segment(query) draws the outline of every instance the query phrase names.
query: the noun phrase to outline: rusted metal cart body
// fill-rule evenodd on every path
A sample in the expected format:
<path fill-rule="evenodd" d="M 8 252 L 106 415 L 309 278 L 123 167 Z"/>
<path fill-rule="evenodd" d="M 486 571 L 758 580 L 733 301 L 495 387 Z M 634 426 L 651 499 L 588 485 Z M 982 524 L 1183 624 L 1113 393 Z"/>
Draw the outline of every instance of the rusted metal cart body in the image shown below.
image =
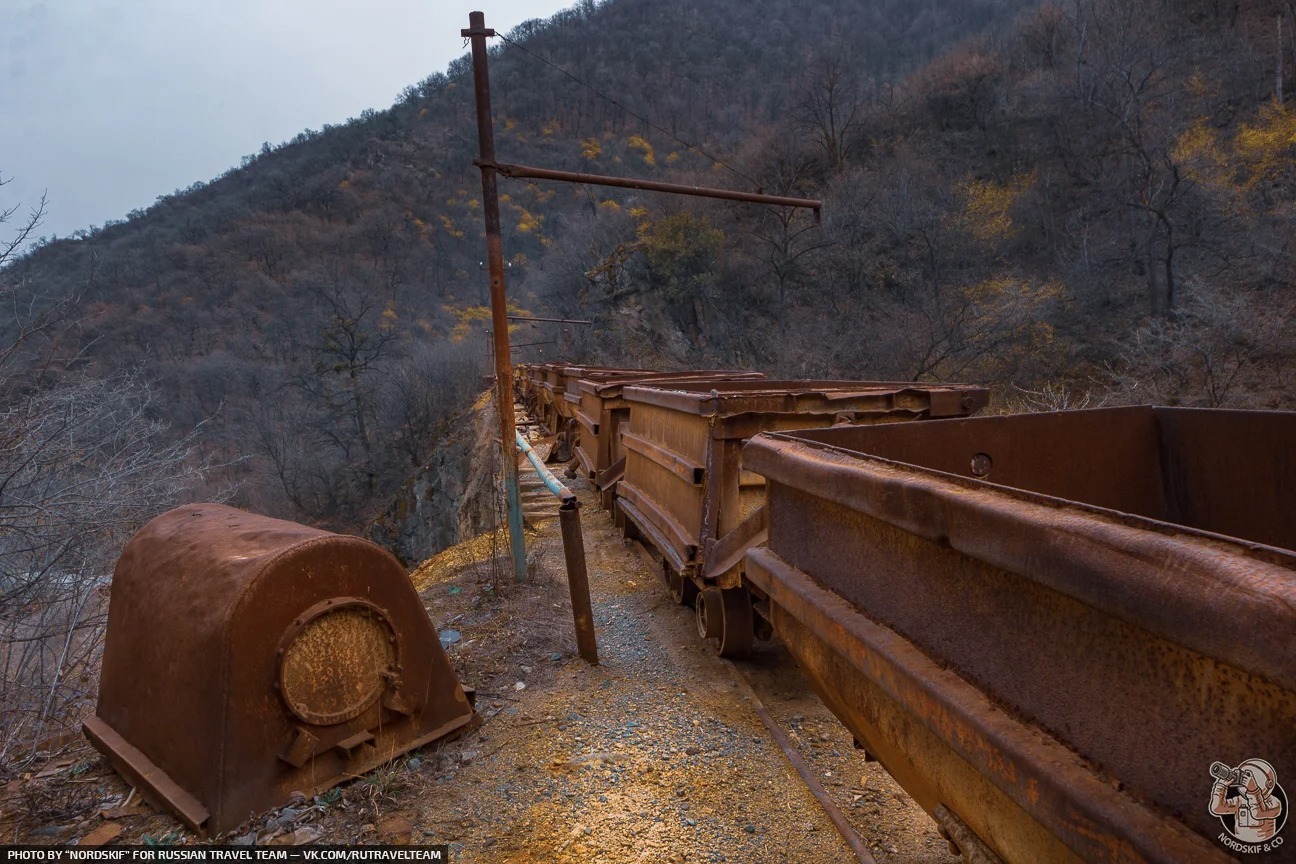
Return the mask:
<path fill-rule="evenodd" d="M 514 367 L 515 371 L 514 387 L 516 396 L 528 409 L 532 409 L 536 389 L 534 375 L 535 364 L 519 364 Z"/>
<path fill-rule="evenodd" d="M 1296 777 L 1296 552 L 1296 414 L 1142 407 L 954 420 L 897 427 L 839 428 L 757 437 L 744 449 L 745 466 L 768 479 L 768 545 L 747 552 L 745 577 L 825 702 L 921 805 L 951 829 L 965 826 L 1005 862 L 1119 861 L 1204 862 L 1231 860 L 1219 842 L 1222 821 L 1210 814 L 1213 763 L 1265 759 L 1283 780 Z"/>
<path fill-rule="evenodd" d="M 583 471 L 600 492 L 600 500 L 604 509 L 612 510 L 615 486 L 624 472 L 625 451 L 621 441 L 622 433 L 629 423 L 630 408 L 623 395 L 627 386 L 665 386 L 677 382 L 683 384 L 764 379 L 763 373 L 738 370 L 704 370 L 692 372 L 647 372 L 633 375 L 622 373 L 591 373 L 580 378 L 574 387 L 569 384 L 565 397 L 576 404 L 576 418 L 581 426 L 576 455 Z"/>
<path fill-rule="evenodd" d="M 561 364 L 547 364 L 544 370 L 544 380 L 539 383 L 540 397 L 540 420 L 555 434 L 560 433 L 565 424 L 575 418 L 575 405 L 564 397 L 568 387 L 573 385 L 581 376 L 592 373 L 613 372 L 621 372 L 630 374 L 652 371 L 648 370 L 563 363 Z"/>
<path fill-rule="evenodd" d="M 565 381 L 562 370 L 569 364 L 563 363 L 550 363 L 540 365 L 536 370 L 535 399 L 535 408 L 538 419 L 554 432 L 559 409 L 557 403 L 561 402 Z"/>
<path fill-rule="evenodd" d="M 582 427 L 586 425 L 581 416 L 581 399 L 579 387 L 581 380 L 589 378 L 600 380 L 631 380 L 659 375 L 659 371 L 655 369 L 576 366 L 571 366 L 564 370 L 564 385 L 561 399 L 563 403 L 560 410 L 560 422 L 567 423 L 575 422 Z M 579 437 L 579 429 L 574 437 Z"/>
<path fill-rule="evenodd" d="M 403 568 L 390 554 L 369 542 L 216 505 L 194 505 L 170 511 L 146 524 L 125 548 L 114 573 L 97 709 L 83 726 L 88 737 L 153 804 L 172 811 L 192 830 L 214 834 L 228 831 L 260 811 L 285 803 L 294 790 L 311 795 L 365 772 L 399 754 L 467 729 L 477 717 Z"/>
<path fill-rule="evenodd" d="M 629 407 L 629 425 L 619 434 L 625 451 L 625 473 L 618 487 L 617 506 L 636 530 L 656 547 L 672 570 L 700 588 L 712 583 L 726 588 L 738 585 L 743 547 L 759 539 L 764 529 L 758 513 L 764 500 L 764 480 L 744 468 L 741 452 L 743 441 L 762 431 L 812 428 L 839 423 L 891 423 L 930 417 L 964 416 L 987 404 L 988 392 L 983 388 L 961 385 L 876 382 L 743 380 L 737 381 L 687 381 L 623 387 L 622 397 Z"/>

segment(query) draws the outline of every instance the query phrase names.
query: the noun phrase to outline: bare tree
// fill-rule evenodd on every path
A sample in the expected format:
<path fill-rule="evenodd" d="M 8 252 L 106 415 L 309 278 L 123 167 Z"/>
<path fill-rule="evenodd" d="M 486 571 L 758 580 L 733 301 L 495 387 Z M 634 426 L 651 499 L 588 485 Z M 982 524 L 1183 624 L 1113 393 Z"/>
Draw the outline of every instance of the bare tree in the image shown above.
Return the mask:
<path fill-rule="evenodd" d="M 193 436 L 164 444 L 165 425 L 149 416 L 155 397 L 136 371 L 105 380 L 83 378 L 13 400 L 0 411 L 0 725 L 0 764 L 29 754 L 35 745 L 78 719 L 93 698 L 113 560 L 132 533 L 150 517 L 178 502 L 186 490 L 198 484 L 208 467 L 197 457 Z"/>
<path fill-rule="evenodd" d="M 824 157 L 831 171 L 840 172 L 855 141 L 863 114 L 857 83 L 852 74 L 849 65 L 834 53 L 824 57 L 810 66 L 803 88 L 803 93 L 797 118 L 798 123 L 812 138 Z"/>
<path fill-rule="evenodd" d="M 107 605 L 107 590 L 114 560 L 127 539 L 145 521 L 176 502 L 202 479 L 209 465 L 197 455 L 194 434 L 167 443 L 166 425 L 155 418 L 155 396 L 138 370 L 96 380 L 70 371 L 68 363 L 76 354 L 72 316 L 78 297 L 43 298 L 28 285 L 15 284 L 12 266 L 0 266 L 0 301 L 12 315 L 0 332 L 0 767 L 30 758 L 44 740 L 75 727 L 94 697 Z M 43 199 L 0 245 L 0 265 L 12 265 L 38 226 L 44 211 Z M 19 208 L 0 209 L 0 226 L 11 222 Z"/>
<path fill-rule="evenodd" d="M 11 229 L 9 238 L 0 240 L 0 268 L 11 262 L 33 238 L 34 231 L 42 224 L 47 205 L 47 197 L 43 194 L 37 204 L 31 207 L 27 216 L 14 223 L 15 217 L 22 206 L 20 203 L 7 208 L 0 207 L 0 226 L 9 225 Z M 12 178 L 7 179 L 0 175 L 0 187 L 8 185 Z"/>

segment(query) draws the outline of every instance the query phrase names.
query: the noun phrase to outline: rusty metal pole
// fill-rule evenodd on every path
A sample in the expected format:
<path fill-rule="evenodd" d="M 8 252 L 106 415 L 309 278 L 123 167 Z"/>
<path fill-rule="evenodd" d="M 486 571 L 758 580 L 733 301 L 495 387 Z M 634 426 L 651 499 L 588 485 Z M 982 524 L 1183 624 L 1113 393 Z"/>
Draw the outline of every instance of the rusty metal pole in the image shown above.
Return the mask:
<path fill-rule="evenodd" d="M 579 653 L 589 665 L 599 665 L 597 649 L 579 509 L 579 501 L 574 498 L 563 503 L 559 509 L 559 516 Z"/>
<path fill-rule="evenodd" d="M 490 165 L 506 178 L 525 179 L 537 179 L 663 192 L 751 203 L 807 208 L 813 211 L 816 223 L 820 222 L 821 200 L 753 193 L 731 190 L 646 180 L 549 169 L 523 165 L 500 163 Z M 483 159 L 476 163 L 481 167 L 486 167 Z"/>
<path fill-rule="evenodd" d="M 592 325 L 593 322 L 589 320 L 573 319 L 512 315 L 507 316 L 509 321 L 541 322 L 571 324 Z"/>
<path fill-rule="evenodd" d="M 484 25 L 484 12 L 470 12 L 470 27 L 461 31 L 462 36 L 471 40 L 483 196 L 482 203 L 485 222 L 492 316 L 495 378 L 511 556 L 516 581 L 520 583 L 526 580 L 526 556 L 516 454 L 514 447 L 514 412 L 502 242 L 494 154 L 493 125 L 490 102 L 486 39 L 496 33 Z"/>
<path fill-rule="evenodd" d="M 579 509 L 579 499 L 553 475 L 520 433 L 515 432 L 516 445 L 528 460 L 544 484 L 560 500 L 559 517 L 579 654 L 589 665 L 598 665 L 597 649 Z"/>

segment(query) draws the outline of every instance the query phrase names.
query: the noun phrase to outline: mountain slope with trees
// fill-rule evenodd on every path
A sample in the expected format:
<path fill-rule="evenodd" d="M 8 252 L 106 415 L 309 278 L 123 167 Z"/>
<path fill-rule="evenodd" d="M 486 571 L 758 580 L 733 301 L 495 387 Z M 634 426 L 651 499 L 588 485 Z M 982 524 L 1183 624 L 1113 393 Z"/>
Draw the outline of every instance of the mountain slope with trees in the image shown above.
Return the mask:
<path fill-rule="evenodd" d="M 1292 64 L 1291 27 L 1275 41 L 1275 5 L 1255 2 L 1084 0 L 1041 5 L 1015 0 L 672 2 L 617 0 L 522 24 L 491 53 L 498 147 L 501 160 L 825 198 L 823 225 L 796 211 L 559 184 L 501 181 L 511 295 L 518 310 L 595 319 L 563 347 L 574 358 L 650 364 L 744 365 L 784 374 L 975 380 L 1047 405 L 1098 399 L 1217 405 L 1283 405 L 1292 341 L 1289 308 L 1293 119 L 1275 95 L 1275 72 Z M 158 415 L 179 435 L 196 427 L 218 470 L 212 482 L 238 484 L 238 501 L 262 511 L 353 529 L 373 515 L 411 468 L 427 460 L 437 424 L 465 405 L 485 369 L 486 289 L 470 68 L 466 57 L 405 92 L 394 106 L 263 150 L 223 176 L 164 197 L 128 220 L 41 245 L 4 274 L 34 298 L 82 293 L 75 367 L 94 376 L 137 367 L 156 383 Z M 528 328 L 516 341 L 546 341 L 555 333 Z"/>
<path fill-rule="evenodd" d="M 393 107 L 263 149 L 220 177 L 161 198 L 144 213 L 41 246 L 6 271 L 5 278 L 39 298 L 84 293 L 76 337 L 86 348 L 75 362 L 90 375 L 139 366 L 156 382 L 160 414 L 178 433 L 198 426 L 205 449 L 223 466 L 212 482 L 237 483 L 237 501 L 262 511 L 354 530 L 370 518 L 435 444 L 437 424 L 468 403 L 486 369 L 486 295 L 471 71 L 466 57 L 407 90 Z M 542 165 L 745 186 L 781 117 L 801 116 L 811 76 L 839 74 L 835 58 L 853 56 L 849 87 L 890 88 L 908 71 L 971 34 L 1010 20 L 1022 0 L 794 3 L 774 0 L 748 4 L 620 1 L 582 4 L 547 21 L 527 22 L 491 53 L 499 156 Z M 661 197 L 607 194 L 595 189 L 507 183 L 503 203 L 512 295 L 519 308 L 537 312 L 588 311 L 601 325 L 570 348 L 581 356 L 639 362 L 768 362 L 702 339 L 702 351 L 664 357 L 647 347 L 677 321 L 688 338 L 718 327 L 695 294 L 720 289 L 717 255 L 733 233 L 725 208 L 686 214 Z M 618 248 L 626 257 L 625 292 L 592 290 L 589 279 L 570 270 Z M 728 172 L 554 68 L 559 67 L 735 168 Z M 658 291 L 660 304 L 624 330 L 621 306 L 643 291 Z M 845 116 L 830 149 L 844 156 L 853 144 L 855 118 Z M 602 284 L 621 278 L 616 264 L 602 268 Z M 590 230 L 609 249 L 586 248 Z"/>

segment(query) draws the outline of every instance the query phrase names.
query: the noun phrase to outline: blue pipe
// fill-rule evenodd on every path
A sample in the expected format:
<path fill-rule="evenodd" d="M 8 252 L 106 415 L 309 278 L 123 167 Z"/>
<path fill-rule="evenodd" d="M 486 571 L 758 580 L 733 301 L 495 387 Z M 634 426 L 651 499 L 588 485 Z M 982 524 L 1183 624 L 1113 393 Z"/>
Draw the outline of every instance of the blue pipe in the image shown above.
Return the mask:
<path fill-rule="evenodd" d="M 523 452 L 546 486 L 564 504 L 576 501 L 576 496 L 553 475 L 519 432 L 514 431 L 517 447 Z"/>

